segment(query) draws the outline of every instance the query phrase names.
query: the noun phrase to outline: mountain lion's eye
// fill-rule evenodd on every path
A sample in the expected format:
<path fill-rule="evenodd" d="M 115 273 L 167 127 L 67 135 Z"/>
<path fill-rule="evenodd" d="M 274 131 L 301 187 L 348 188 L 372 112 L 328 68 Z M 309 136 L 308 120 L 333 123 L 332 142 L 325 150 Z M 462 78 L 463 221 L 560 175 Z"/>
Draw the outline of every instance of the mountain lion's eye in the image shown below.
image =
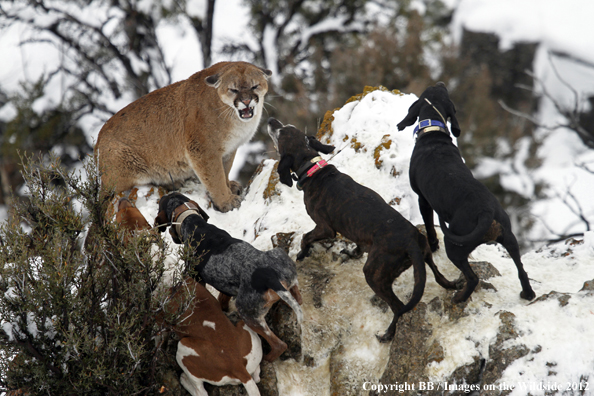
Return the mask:
<path fill-rule="evenodd" d="M 229 91 L 235 94 L 239 93 L 240 92 L 236 89 L 230 88 Z"/>
<path fill-rule="evenodd" d="M 258 88 L 259 86 L 259 84 L 255 85 L 250 89 L 253 90 L 254 90 Z"/>

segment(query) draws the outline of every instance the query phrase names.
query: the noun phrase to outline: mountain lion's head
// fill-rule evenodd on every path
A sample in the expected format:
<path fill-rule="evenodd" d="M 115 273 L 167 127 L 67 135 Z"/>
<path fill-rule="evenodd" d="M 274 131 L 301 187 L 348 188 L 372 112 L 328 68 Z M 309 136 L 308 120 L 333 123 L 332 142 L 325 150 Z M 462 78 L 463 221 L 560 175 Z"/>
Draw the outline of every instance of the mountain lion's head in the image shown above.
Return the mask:
<path fill-rule="evenodd" d="M 265 95 L 268 89 L 267 79 L 273 72 L 244 62 L 236 62 L 216 74 L 209 76 L 205 79 L 206 84 L 216 89 L 221 100 L 230 107 L 229 111 L 233 111 L 241 121 L 248 122 L 255 118 L 260 118 Z"/>

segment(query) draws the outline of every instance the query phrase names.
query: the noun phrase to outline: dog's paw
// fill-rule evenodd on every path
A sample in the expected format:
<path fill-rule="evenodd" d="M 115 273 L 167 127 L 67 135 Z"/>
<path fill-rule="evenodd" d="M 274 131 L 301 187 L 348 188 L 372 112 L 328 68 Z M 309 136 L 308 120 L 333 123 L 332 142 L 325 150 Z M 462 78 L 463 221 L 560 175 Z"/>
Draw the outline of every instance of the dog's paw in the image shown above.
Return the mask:
<path fill-rule="evenodd" d="M 232 194 L 237 195 L 241 195 L 243 191 L 243 187 L 242 186 L 239 182 L 235 181 L 229 181 L 229 188 Z"/>
<path fill-rule="evenodd" d="M 429 241 L 429 245 L 432 252 L 434 252 L 438 250 L 439 248 L 439 240 L 437 239 L 434 241 Z"/>
<path fill-rule="evenodd" d="M 453 296 L 452 301 L 453 304 L 457 304 L 465 302 L 470 296 L 466 296 L 466 290 L 464 289 L 459 291 Z"/>
<path fill-rule="evenodd" d="M 529 290 L 528 292 L 524 291 L 521 292 L 520 295 L 521 298 L 527 300 L 533 300 L 535 297 L 536 296 L 533 290 Z"/>
<path fill-rule="evenodd" d="M 384 335 L 381 336 L 376 334 L 376 336 L 379 342 L 382 343 L 388 343 L 392 341 L 394 337 L 394 332 L 391 333 L 393 334 L 388 334 L 391 332 L 387 331 Z"/>
<path fill-rule="evenodd" d="M 307 250 L 301 250 L 298 254 L 296 258 L 296 261 L 301 261 L 306 258 L 309 254 L 309 249 L 305 249 Z"/>

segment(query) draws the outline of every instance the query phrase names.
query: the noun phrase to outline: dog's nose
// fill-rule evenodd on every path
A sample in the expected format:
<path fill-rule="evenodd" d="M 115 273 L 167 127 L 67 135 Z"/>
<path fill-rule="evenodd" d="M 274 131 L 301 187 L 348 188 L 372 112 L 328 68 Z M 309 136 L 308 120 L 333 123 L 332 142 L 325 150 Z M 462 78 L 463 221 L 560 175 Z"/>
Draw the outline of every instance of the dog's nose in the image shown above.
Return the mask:
<path fill-rule="evenodd" d="M 442 87 L 447 89 L 445 83 L 441 81 L 438 82 L 434 85 L 437 87 Z"/>
<path fill-rule="evenodd" d="M 279 129 L 283 127 L 283 124 L 279 121 L 276 119 L 271 117 L 268 121 L 268 125 L 274 130 Z"/>

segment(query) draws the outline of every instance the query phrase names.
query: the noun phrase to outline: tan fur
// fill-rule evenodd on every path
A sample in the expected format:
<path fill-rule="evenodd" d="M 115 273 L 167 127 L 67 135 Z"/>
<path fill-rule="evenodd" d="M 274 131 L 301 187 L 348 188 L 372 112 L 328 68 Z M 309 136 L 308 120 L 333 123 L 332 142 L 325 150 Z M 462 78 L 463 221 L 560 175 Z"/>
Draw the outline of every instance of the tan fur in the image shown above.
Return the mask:
<path fill-rule="evenodd" d="M 503 231 L 503 229 L 500 223 L 499 223 L 495 220 L 493 220 L 491 226 L 485 235 L 484 234 L 483 241 L 486 242 L 495 241 L 502 235 Z"/>
<path fill-rule="evenodd" d="M 187 179 L 197 176 L 207 189 L 211 199 L 218 210 L 225 212 L 240 206 L 239 185 L 227 179 L 237 148 L 251 139 L 257 129 L 263 110 L 264 97 L 268 89 L 267 78 L 271 72 L 244 62 L 221 62 L 199 72 L 187 79 L 149 93 L 119 111 L 101 129 L 95 149 L 98 154 L 103 186 L 114 187 L 117 193 L 141 184 L 172 185 L 172 181 L 178 185 Z M 249 120 L 240 118 L 240 109 L 255 106 L 253 115 Z"/>

